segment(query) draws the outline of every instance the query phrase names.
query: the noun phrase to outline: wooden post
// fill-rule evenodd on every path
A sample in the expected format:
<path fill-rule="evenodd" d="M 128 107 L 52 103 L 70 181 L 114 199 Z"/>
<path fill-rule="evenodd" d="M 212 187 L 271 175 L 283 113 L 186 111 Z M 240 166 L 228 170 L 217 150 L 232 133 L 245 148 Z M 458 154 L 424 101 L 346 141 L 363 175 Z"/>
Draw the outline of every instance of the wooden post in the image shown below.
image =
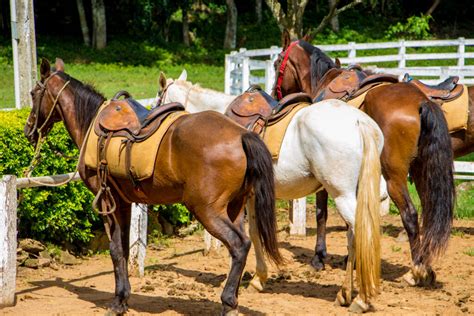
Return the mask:
<path fill-rule="evenodd" d="M 249 57 L 243 57 L 242 66 L 242 89 L 241 93 L 242 93 L 248 89 L 250 85 L 250 72 Z"/>
<path fill-rule="evenodd" d="M 348 44 L 350 48 L 348 57 L 349 59 L 349 63 L 352 64 L 354 63 L 354 60 L 356 56 L 356 53 L 355 42 L 349 42 Z"/>
<path fill-rule="evenodd" d="M 131 216 L 130 231 L 130 239 L 129 243 L 130 247 L 129 266 L 129 270 L 134 274 L 143 277 L 144 275 L 144 262 L 146 254 L 147 236 L 147 205 L 143 204 L 139 204 L 133 203 L 132 206 Z"/>
<path fill-rule="evenodd" d="M 465 63 L 465 38 L 463 37 L 461 37 L 457 40 L 459 40 L 458 53 L 458 61 L 457 66 L 460 67 L 464 67 Z M 464 77 L 461 72 L 459 76 L 461 82 L 464 81 Z"/>
<path fill-rule="evenodd" d="M 232 83 L 231 78 L 232 65 L 231 56 L 228 54 L 226 54 L 225 57 L 225 72 L 224 91 L 226 94 L 230 94 L 231 92 L 231 87 Z"/>
<path fill-rule="evenodd" d="M 17 232 L 17 202 L 16 177 L 11 175 L 5 175 L 0 182 L 0 308 L 15 305 L 16 266 Z"/>
<path fill-rule="evenodd" d="M 204 238 L 205 246 L 204 255 L 210 254 L 211 250 L 219 252 L 220 248 L 222 245 L 221 241 L 214 237 L 206 230 L 204 230 Z"/>
<path fill-rule="evenodd" d="M 400 47 L 399 48 L 398 55 L 399 53 L 399 61 L 398 68 L 405 68 L 406 66 L 406 49 L 405 42 L 404 40 L 400 40 L 399 43 Z"/>
<path fill-rule="evenodd" d="M 290 235 L 301 235 L 306 236 L 306 197 L 290 201 Z"/>
<path fill-rule="evenodd" d="M 34 86 L 37 76 L 36 48 L 35 37 L 35 29 L 33 5 L 33 1 L 27 0 L 10 0 L 12 37 L 12 43 L 15 91 L 15 107 L 18 109 L 22 107 L 29 106 L 31 102 L 30 97 L 30 92 Z"/>
<path fill-rule="evenodd" d="M 271 94 L 272 90 L 275 80 L 275 72 L 272 60 L 266 60 L 265 63 L 266 63 L 265 68 L 266 66 L 265 73 L 265 92 L 268 92 L 266 93 Z"/>

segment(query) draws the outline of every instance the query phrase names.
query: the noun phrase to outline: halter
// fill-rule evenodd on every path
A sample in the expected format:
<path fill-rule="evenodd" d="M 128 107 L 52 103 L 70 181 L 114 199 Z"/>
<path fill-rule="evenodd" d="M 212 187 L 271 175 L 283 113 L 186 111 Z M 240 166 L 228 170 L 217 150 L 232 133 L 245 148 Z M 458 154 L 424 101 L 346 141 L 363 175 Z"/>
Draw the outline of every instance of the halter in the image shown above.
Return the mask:
<path fill-rule="evenodd" d="M 168 88 L 175 83 L 175 81 L 174 79 L 171 83 L 164 88 L 161 97 L 158 97 L 156 106 L 158 106 L 162 105 L 162 104 L 166 98 L 166 94 L 168 93 Z M 189 98 L 189 96 L 192 90 L 194 89 L 195 85 L 191 85 L 191 87 L 187 90 L 184 104 L 183 104 L 186 110 L 187 106 L 187 105 Z M 174 101 L 169 101 L 172 102 Z"/>
<path fill-rule="evenodd" d="M 298 41 L 294 41 L 289 45 L 287 49 L 280 54 L 280 57 L 284 52 L 284 56 L 279 68 L 279 70 L 276 83 L 275 85 L 275 89 L 277 93 L 277 99 L 279 100 L 283 98 L 281 89 L 281 85 L 283 80 L 283 76 L 289 57 L 290 52 L 292 48 L 298 44 Z"/>

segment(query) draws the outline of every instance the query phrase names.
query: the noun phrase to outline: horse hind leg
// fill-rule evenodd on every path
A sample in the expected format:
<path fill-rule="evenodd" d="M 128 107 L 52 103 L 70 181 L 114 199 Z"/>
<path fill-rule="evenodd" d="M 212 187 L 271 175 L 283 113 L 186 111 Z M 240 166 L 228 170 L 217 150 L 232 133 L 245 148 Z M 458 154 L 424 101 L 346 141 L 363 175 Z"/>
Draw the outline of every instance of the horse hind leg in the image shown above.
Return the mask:
<path fill-rule="evenodd" d="M 120 200 L 119 208 L 112 215 L 108 215 L 104 220 L 107 221 L 110 228 L 110 253 L 114 267 L 115 287 L 115 297 L 110 307 L 109 312 L 120 315 L 126 312 L 128 308 L 127 302 L 131 293 L 131 289 L 128 277 L 129 240 L 130 219 L 131 211 L 131 205 Z"/>
<path fill-rule="evenodd" d="M 256 273 L 252 278 L 249 284 L 251 286 L 258 291 L 263 291 L 266 282 L 268 278 L 268 268 L 266 264 L 265 259 L 263 248 L 258 234 L 257 227 L 255 211 L 255 198 L 253 197 L 247 202 L 247 208 L 249 223 L 249 230 L 250 238 L 252 242 L 254 248 L 256 259 Z"/>
<path fill-rule="evenodd" d="M 229 251 L 231 258 L 231 268 L 221 296 L 222 308 L 222 315 L 237 315 L 238 299 L 238 290 L 248 254 L 251 244 L 250 240 L 245 234 L 240 215 L 234 218 L 235 223 L 228 217 L 227 206 L 221 207 L 217 207 L 214 205 L 208 205 L 195 208 L 195 215 L 209 233 L 218 239 L 222 241 Z"/>
<path fill-rule="evenodd" d="M 324 269 L 324 260 L 327 256 L 326 237 L 326 224 L 328 216 L 328 210 L 327 206 L 328 200 L 328 194 L 326 190 L 321 191 L 316 193 L 316 211 L 317 219 L 316 217 L 317 231 L 317 239 L 315 249 L 315 254 L 312 259 L 310 264 L 315 270 L 319 271 Z"/>

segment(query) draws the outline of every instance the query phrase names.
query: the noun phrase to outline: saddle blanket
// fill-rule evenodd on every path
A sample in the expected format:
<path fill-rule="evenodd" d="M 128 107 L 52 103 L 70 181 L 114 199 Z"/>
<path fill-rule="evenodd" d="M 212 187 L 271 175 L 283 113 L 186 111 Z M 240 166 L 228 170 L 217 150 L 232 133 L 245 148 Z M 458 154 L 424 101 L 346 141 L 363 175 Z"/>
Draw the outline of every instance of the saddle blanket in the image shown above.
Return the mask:
<path fill-rule="evenodd" d="M 464 85 L 463 93 L 459 97 L 452 101 L 443 103 L 441 107 L 442 107 L 448 126 L 449 132 L 452 133 L 463 129 L 467 129 L 469 101 L 468 88 Z M 360 109 L 362 105 L 366 95 L 370 90 L 368 90 L 362 94 L 346 102 L 350 105 L 356 107 Z M 375 86 L 380 88 L 380 85 Z"/>
<path fill-rule="evenodd" d="M 441 106 L 448 124 L 449 133 L 453 133 L 463 129 L 467 129 L 468 118 L 469 112 L 469 99 L 468 88 L 465 84 L 463 88 L 463 93 L 459 97 L 452 101 L 443 103 Z"/>
<path fill-rule="evenodd" d="M 155 168 L 155 163 L 160 144 L 165 134 L 171 125 L 180 117 L 189 113 L 185 111 L 171 112 L 163 121 L 154 134 L 145 140 L 140 142 L 134 142 L 131 148 L 130 159 L 131 163 L 130 165 L 137 180 L 141 181 L 152 176 Z M 126 170 L 125 161 L 126 150 L 125 146 L 127 138 L 125 137 L 116 136 L 111 139 L 106 152 L 106 158 L 110 175 L 122 178 L 128 178 L 130 173 Z M 99 137 L 92 129 L 86 139 L 86 144 L 84 157 L 86 166 L 93 169 L 97 169 L 98 165 L 98 145 Z M 95 126 L 95 119 L 93 123 Z"/>
<path fill-rule="evenodd" d="M 292 119 L 297 112 L 302 109 L 312 104 L 304 102 L 305 103 L 300 103 L 293 108 L 290 113 L 281 120 L 276 123 L 271 125 L 267 125 L 263 131 L 263 139 L 269 150 L 272 156 L 273 161 L 278 159 L 282 143 L 284 137 L 289 124 Z"/>

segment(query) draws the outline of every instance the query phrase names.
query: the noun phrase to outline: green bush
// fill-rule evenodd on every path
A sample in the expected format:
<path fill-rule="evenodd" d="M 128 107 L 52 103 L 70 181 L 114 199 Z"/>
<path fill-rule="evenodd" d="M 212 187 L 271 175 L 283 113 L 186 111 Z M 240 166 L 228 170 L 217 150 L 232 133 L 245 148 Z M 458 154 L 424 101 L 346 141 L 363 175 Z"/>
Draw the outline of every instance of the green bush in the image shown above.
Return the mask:
<path fill-rule="evenodd" d="M 173 204 L 171 205 L 158 205 L 153 207 L 153 210 L 158 212 L 162 216 L 170 223 L 174 226 L 184 226 L 190 223 L 192 216 L 185 206 L 181 204 Z"/>
<path fill-rule="evenodd" d="M 91 207 L 93 196 L 87 188 L 80 182 L 74 182 L 67 185 L 54 188 L 43 187 L 19 190 L 18 209 L 18 217 L 19 221 L 18 232 L 19 237 L 29 237 L 58 244 L 66 242 L 78 245 L 83 245 L 89 241 L 92 235 L 93 226 L 100 226 L 101 222 Z M 23 133 L 23 127 L 29 111 L 22 111 L 0 112 L 0 175 L 12 174 L 23 178 L 23 172 L 28 166 L 33 155 L 33 147 L 28 142 Z M 68 159 L 64 157 L 74 157 L 78 156 L 78 150 L 61 123 L 55 125 L 42 148 L 41 162 L 34 172 L 32 176 L 62 174 L 75 170 L 76 159 Z"/>
<path fill-rule="evenodd" d="M 421 14 L 420 16 L 412 16 L 407 19 L 406 23 L 399 22 L 394 25 L 390 26 L 386 32 L 386 37 L 389 39 L 397 39 L 401 38 L 410 39 L 429 39 L 431 36 L 429 22 L 433 18 L 429 15 L 425 15 Z"/>

